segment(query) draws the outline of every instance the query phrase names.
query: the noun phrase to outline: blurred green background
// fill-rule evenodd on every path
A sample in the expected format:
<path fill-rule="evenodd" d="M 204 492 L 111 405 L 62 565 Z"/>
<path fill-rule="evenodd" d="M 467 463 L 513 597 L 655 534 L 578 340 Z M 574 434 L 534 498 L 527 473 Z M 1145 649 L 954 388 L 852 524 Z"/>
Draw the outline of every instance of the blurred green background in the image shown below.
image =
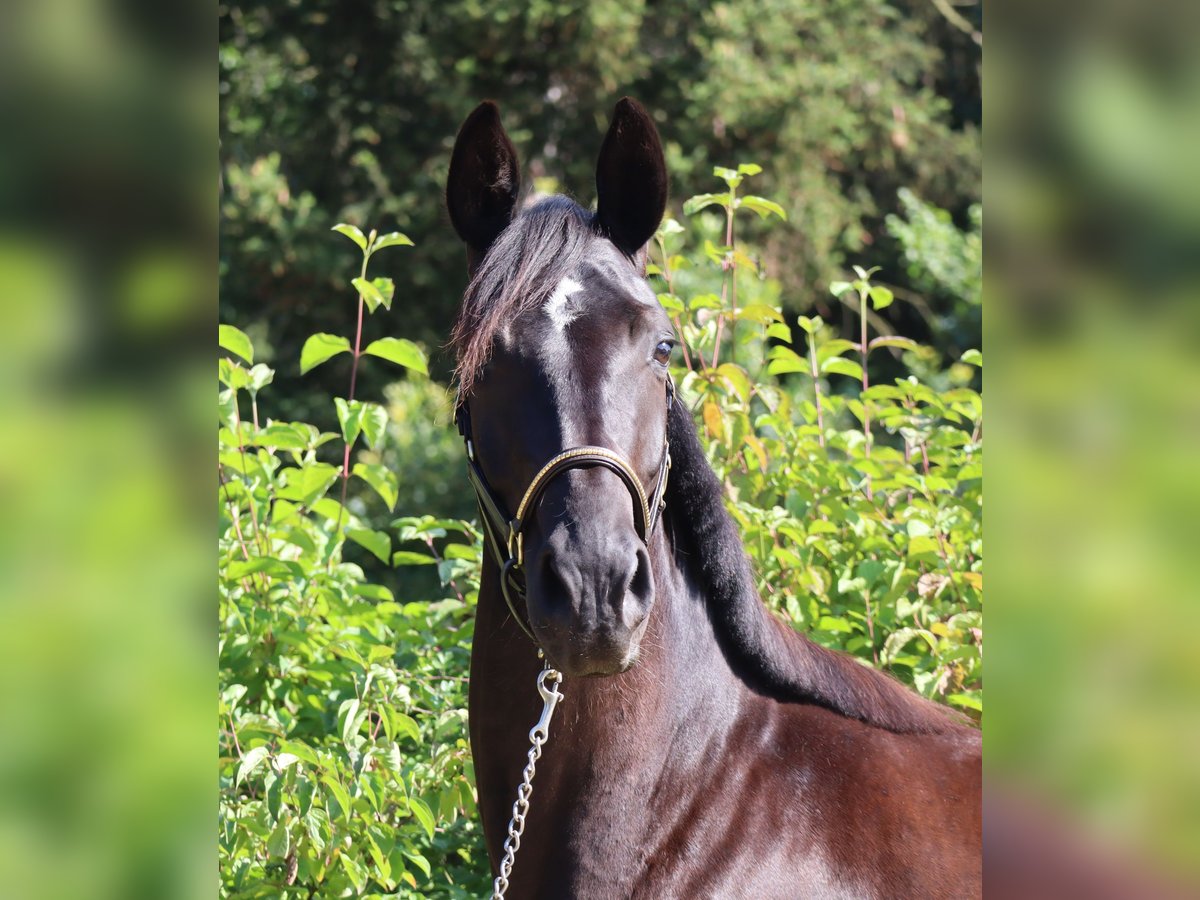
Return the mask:
<path fill-rule="evenodd" d="M 986 742 L 990 784 L 1019 792 L 1152 869 L 1195 871 L 1200 815 L 1196 556 L 1200 443 L 1197 295 L 1200 291 L 1200 201 L 1191 154 L 1200 106 L 1195 4 L 1010 3 L 991 8 L 982 28 L 977 6 L 836 2 L 764 8 L 747 4 L 541 5 L 282 4 L 220 7 L 132 7 L 90 0 L 6 4 L 0 21 L 0 372 L 4 417 L 0 433 L 0 677 L 0 880 L 13 897 L 211 896 L 213 856 L 211 552 L 210 346 L 221 262 L 221 317 L 261 318 L 280 342 L 291 302 L 315 316 L 340 304 L 318 277 L 346 268 L 325 229 L 340 217 L 369 219 L 420 238 L 391 274 L 413 287 L 410 305 L 395 308 L 436 349 L 462 282 L 461 256 L 437 207 L 446 157 L 458 121 L 480 97 L 497 98 L 533 173 L 590 200 L 590 162 L 612 101 L 631 92 L 661 116 L 678 199 L 690 194 L 713 160 L 758 159 L 781 182 L 763 194 L 800 198 L 772 270 L 791 279 L 788 302 L 803 310 L 847 254 L 885 266 L 881 278 L 920 297 L 878 221 L 902 205 L 901 186 L 965 219 L 979 192 L 979 48 L 967 32 L 987 32 L 988 353 L 990 357 L 991 702 Z M 952 348 L 955 311 L 909 303 L 913 328 Z M 213 93 L 212 39 L 220 41 L 219 97 Z M 217 202 L 227 212 L 217 247 Z"/>

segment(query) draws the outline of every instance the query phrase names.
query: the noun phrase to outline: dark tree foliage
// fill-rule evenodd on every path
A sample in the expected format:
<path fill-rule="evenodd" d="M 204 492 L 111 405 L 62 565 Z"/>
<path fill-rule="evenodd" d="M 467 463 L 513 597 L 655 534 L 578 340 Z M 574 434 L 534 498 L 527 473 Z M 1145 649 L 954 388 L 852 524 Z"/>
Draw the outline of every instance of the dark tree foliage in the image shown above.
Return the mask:
<path fill-rule="evenodd" d="M 455 129 L 480 99 L 495 98 L 524 163 L 526 180 L 539 188 L 565 190 L 585 204 L 594 202 L 594 159 L 615 100 L 633 94 L 655 115 L 667 149 L 675 213 L 682 198 L 709 187 L 713 160 L 754 160 L 770 173 L 758 187 L 784 204 L 789 222 L 761 235 L 767 269 L 784 283 L 783 305 L 794 314 L 815 307 L 830 318 L 828 283 L 843 276 L 847 260 L 882 267 L 877 279 L 919 295 L 884 218 L 902 209 L 896 193 L 902 186 L 966 223 L 968 206 L 979 200 L 979 46 L 926 0 L 757 0 L 753 3 L 540 0 L 518 3 L 475 0 L 293 0 L 287 3 L 235 2 L 220 5 L 222 320 L 246 323 L 268 359 L 267 333 L 282 357 L 294 359 L 304 335 L 343 324 L 346 298 L 330 276 L 352 262 L 345 242 L 330 238 L 328 228 L 339 220 L 403 230 L 417 247 L 385 263 L 404 289 L 390 317 L 372 317 L 364 340 L 402 331 L 429 343 L 435 374 L 446 375 L 449 360 L 436 352 L 446 335 L 465 280 L 464 255 L 444 213 L 442 193 Z M 280 370 L 281 396 L 297 398 L 296 416 L 310 412 L 302 398 L 345 381 L 337 361 L 299 387 L 295 372 Z M 936 341 L 915 306 L 905 305 L 898 331 Z M 957 7 L 976 26 L 979 9 Z"/>

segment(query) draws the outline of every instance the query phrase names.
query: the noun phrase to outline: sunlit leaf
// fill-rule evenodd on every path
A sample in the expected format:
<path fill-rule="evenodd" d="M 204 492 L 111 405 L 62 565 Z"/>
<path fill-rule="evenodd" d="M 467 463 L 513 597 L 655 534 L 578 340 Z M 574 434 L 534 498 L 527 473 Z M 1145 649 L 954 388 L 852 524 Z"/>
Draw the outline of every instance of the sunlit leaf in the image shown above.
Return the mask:
<path fill-rule="evenodd" d="M 235 783 L 239 785 L 267 759 L 270 751 L 266 745 L 254 747 L 244 754 L 238 767 Z"/>
<path fill-rule="evenodd" d="M 763 220 L 774 214 L 786 222 L 787 215 L 784 209 L 779 204 L 761 197 L 751 195 L 739 198 L 739 206 L 750 209 L 758 214 Z"/>
<path fill-rule="evenodd" d="M 366 529 L 352 529 L 346 531 L 347 537 L 368 550 L 385 563 L 390 563 L 391 543 L 389 535 L 382 532 Z"/>
<path fill-rule="evenodd" d="M 352 284 L 366 303 L 369 311 L 373 313 L 378 307 L 384 303 L 384 298 L 373 282 L 361 277 L 352 278 Z"/>
<path fill-rule="evenodd" d="M 242 358 L 248 363 L 253 363 L 253 346 L 248 336 L 238 328 L 230 325 L 219 324 L 219 346 L 224 349 Z"/>
<path fill-rule="evenodd" d="M 404 234 L 399 232 L 390 232 L 378 237 L 371 246 L 372 253 L 373 252 L 389 247 L 398 246 L 414 246 L 413 241 Z"/>
<path fill-rule="evenodd" d="M 300 372 L 304 374 L 331 358 L 342 353 L 351 351 L 350 343 L 345 337 L 324 333 L 317 333 L 307 339 L 301 351 Z"/>
<path fill-rule="evenodd" d="M 331 230 L 347 236 L 359 246 L 359 248 L 365 252 L 367 248 L 367 239 L 360 229 L 353 225 L 344 223 L 340 223 L 333 226 Z"/>
<path fill-rule="evenodd" d="M 362 352 L 366 354 L 378 357 L 424 374 L 428 374 L 427 363 L 424 354 L 416 344 L 406 339 L 390 337 L 386 337 L 374 341 Z"/>

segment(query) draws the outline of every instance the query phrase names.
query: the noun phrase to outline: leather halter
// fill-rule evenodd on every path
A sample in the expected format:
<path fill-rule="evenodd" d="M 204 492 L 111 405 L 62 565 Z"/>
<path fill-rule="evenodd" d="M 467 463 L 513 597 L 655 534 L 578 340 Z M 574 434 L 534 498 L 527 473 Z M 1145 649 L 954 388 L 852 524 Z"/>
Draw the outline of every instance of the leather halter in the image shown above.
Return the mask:
<path fill-rule="evenodd" d="M 502 593 L 514 620 L 537 646 L 537 639 L 518 611 L 517 600 L 523 605 L 526 599 L 523 551 L 523 529 L 534 516 L 542 496 L 552 480 L 570 469 L 600 467 L 608 469 L 619 477 L 632 498 L 635 528 L 641 541 L 647 546 L 665 504 L 665 493 L 671 461 L 668 442 L 664 433 L 663 450 L 653 493 L 649 496 L 632 465 L 616 452 L 607 448 L 588 445 L 566 449 L 545 463 L 529 483 L 513 517 L 508 516 L 503 505 L 490 488 L 476 457 L 467 400 L 460 396 L 456 404 L 456 423 L 466 445 L 468 478 L 477 498 L 485 534 L 485 539 L 500 569 Z M 668 374 L 666 385 L 666 401 L 669 412 L 675 396 L 674 383 Z"/>

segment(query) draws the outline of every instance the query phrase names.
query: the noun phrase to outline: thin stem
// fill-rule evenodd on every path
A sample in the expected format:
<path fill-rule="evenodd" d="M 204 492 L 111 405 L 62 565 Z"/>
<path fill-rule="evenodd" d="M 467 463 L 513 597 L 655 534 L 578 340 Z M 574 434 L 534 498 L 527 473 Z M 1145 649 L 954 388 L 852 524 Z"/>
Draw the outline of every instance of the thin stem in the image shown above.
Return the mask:
<path fill-rule="evenodd" d="M 424 540 L 435 559 L 439 564 L 444 561 L 442 557 L 438 552 L 436 548 L 432 537 L 426 536 Z M 461 603 L 466 601 L 461 591 L 458 587 L 455 580 L 451 578 L 448 583 L 453 589 Z"/>
<path fill-rule="evenodd" d="M 225 490 L 226 500 L 230 506 L 232 519 L 239 544 L 245 560 L 249 561 L 250 557 L 243 533 L 240 524 L 240 518 L 237 512 L 237 505 L 229 495 L 228 484 L 223 474 L 222 466 L 218 462 L 218 468 L 219 482 Z"/>
<path fill-rule="evenodd" d="M 231 516 L 234 525 L 237 538 L 245 560 L 249 561 L 250 557 L 244 535 L 241 528 L 237 504 L 229 495 L 229 485 L 223 474 L 223 468 L 219 461 L 218 466 L 219 481 L 225 491 L 226 500 L 229 504 Z M 242 579 L 242 588 L 249 593 L 253 590 L 254 582 L 252 575 Z M 260 573 L 259 589 L 262 594 L 266 594 L 265 576 Z M 254 500 L 251 496 L 251 505 Z"/>
<path fill-rule="evenodd" d="M 736 285 L 737 264 L 734 252 L 734 210 L 732 206 L 732 197 L 735 191 L 731 190 L 731 207 L 728 212 L 727 217 L 726 244 L 729 248 L 731 266 L 729 273 L 731 305 L 730 336 L 731 343 L 730 356 L 730 363 L 736 363 L 736 357 L 737 292 Z"/>
<path fill-rule="evenodd" d="M 871 459 L 871 449 L 870 410 L 869 401 L 865 395 L 869 387 L 868 364 L 868 357 L 869 351 L 867 339 L 868 332 L 867 317 L 867 307 L 868 287 L 864 284 L 860 291 L 860 350 L 862 359 L 863 423 L 863 431 L 865 440 L 864 453 L 867 460 Z M 872 477 L 868 471 L 866 475 L 866 492 L 868 499 L 873 499 Z"/>
<path fill-rule="evenodd" d="M 357 370 L 361 353 L 361 340 L 363 324 L 364 298 L 360 292 L 358 296 L 357 322 L 353 354 L 351 376 L 348 398 L 348 406 L 353 404 L 356 386 Z M 347 439 L 344 443 L 344 455 L 342 471 L 342 482 L 339 505 L 338 518 L 335 533 L 340 536 L 341 532 L 347 494 L 350 471 L 350 457 L 353 444 Z M 365 280 L 370 253 L 364 253 L 360 276 Z M 332 554 L 329 559 L 332 565 Z"/>
<path fill-rule="evenodd" d="M 233 744 L 239 758 L 240 759 L 243 755 L 237 733 L 237 729 L 233 718 L 232 713 L 228 713 L 228 718 L 230 726 L 230 732 L 233 742 Z"/>
<path fill-rule="evenodd" d="M 938 554 L 944 566 L 956 598 L 963 610 L 966 611 L 967 607 L 960 590 L 954 578 L 954 571 L 949 558 L 949 554 L 940 529 L 936 527 L 936 519 L 934 532 L 939 548 Z M 924 474 L 928 479 L 930 472 L 930 465 L 926 445 L 923 441 L 919 446 L 921 454 Z M 937 508 L 936 500 L 926 484 L 925 495 L 932 505 Z"/>
<path fill-rule="evenodd" d="M 723 272 L 720 303 L 722 312 L 729 297 L 729 288 L 731 280 L 736 284 L 735 272 L 736 268 L 733 252 L 733 242 L 734 188 L 730 188 L 730 202 L 726 209 L 726 255 L 722 264 Z M 717 318 L 717 325 L 711 366 L 715 368 L 718 364 L 725 316 L 721 311 Z M 734 287 L 733 298 L 733 318 L 730 322 L 731 337 L 735 334 L 736 314 L 736 287 Z M 731 359 L 736 350 L 731 346 Z"/>
<path fill-rule="evenodd" d="M 873 661 L 877 668 L 879 664 L 878 652 L 875 644 L 875 640 L 873 616 L 869 590 L 864 590 L 863 594 L 865 602 L 868 633 L 872 647 Z"/>
<path fill-rule="evenodd" d="M 820 447 L 825 448 L 825 439 L 823 421 L 823 411 L 814 336 L 810 331 L 807 335 L 809 350 L 809 357 L 811 374 L 813 381 L 817 422 L 819 431 L 818 438 Z"/>
<path fill-rule="evenodd" d="M 245 478 L 248 471 L 244 443 L 241 432 L 241 423 L 238 397 L 235 391 L 233 409 L 234 428 L 238 444 L 238 448 L 242 463 L 243 477 Z M 251 516 L 253 531 L 253 537 L 260 554 L 264 557 L 268 555 L 261 533 L 257 517 L 256 506 L 252 492 L 248 491 L 249 497 L 248 505 Z"/>

